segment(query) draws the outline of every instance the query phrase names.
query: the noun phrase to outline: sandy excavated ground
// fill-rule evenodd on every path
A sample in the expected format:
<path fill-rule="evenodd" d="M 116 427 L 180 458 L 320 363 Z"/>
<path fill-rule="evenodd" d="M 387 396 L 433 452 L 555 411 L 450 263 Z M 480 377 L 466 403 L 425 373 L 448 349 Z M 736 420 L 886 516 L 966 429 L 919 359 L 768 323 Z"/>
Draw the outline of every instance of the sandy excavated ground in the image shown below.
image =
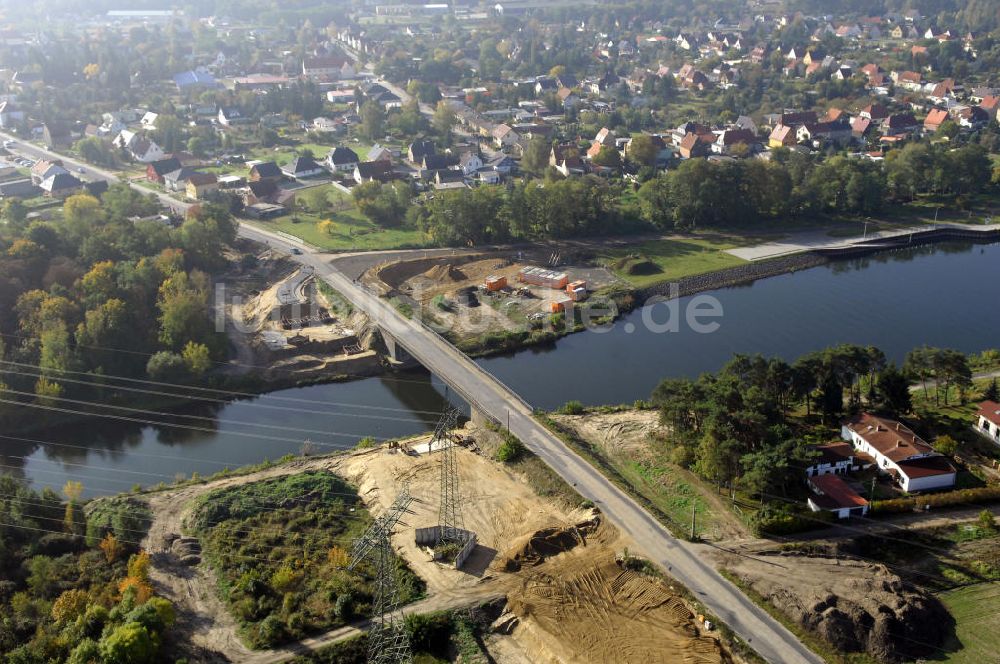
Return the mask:
<path fill-rule="evenodd" d="M 438 523 L 440 455 L 433 454 L 416 457 L 386 446 L 337 456 L 300 459 L 256 473 L 153 494 L 149 499 L 155 520 L 143 545 L 154 555 L 151 576 L 158 591 L 176 604 L 182 640 L 191 644 L 190 661 L 273 662 L 288 658 L 290 650 L 251 652 L 238 640 L 236 625 L 217 596 L 214 578 L 207 566 L 186 567 L 164 549 L 169 535 L 180 533 L 193 498 L 211 490 L 309 470 L 328 470 L 358 485 L 360 495 L 375 515 L 385 510 L 406 482 L 417 499 L 393 538 L 393 546 L 426 583 L 428 599 L 419 604 L 427 610 L 446 608 L 457 603 L 507 596 L 506 625 L 486 639 L 496 661 L 505 664 L 599 662 L 712 662 L 729 661 L 711 634 L 699 636 L 699 622 L 664 583 L 621 570 L 614 558 L 629 542 L 591 510 L 568 510 L 538 496 L 521 476 L 467 448 L 457 448 L 464 525 L 478 534 L 480 546 L 462 571 L 439 565 L 414 543 L 413 529 Z M 321 637 L 302 643 L 309 647 L 323 642 Z M 403 446 L 427 441 L 425 437 L 406 441 Z"/>
<path fill-rule="evenodd" d="M 949 620 L 947 612 L 937 599 L 902 580 L 883 565 L 845 558 L 783 555 L 733 556 L 719 555 L 723 565 L 798 623 L 818 633 L 841 651 L 865 651 L 879 661 L 890 662 L 934 654 L 937 645 L 943 643 Z"/>
<path fill-rule="evenodd" d="M 609 457 L 639 461 L 652 457 L 651 437 L 662 432 L 658 411 L 626 409 L 622 411 L 609 413 L 591 412 L 581 415 L 551 414 L 552 419 L 579 438 L 602 449 Z M 700 536 L 717 541 L 735 542 L 746 540 L 749 536 L 748 529 L 732 512 L 719 495 L 705 486 L 687 470 L 675 468 L 676 476 L 685 481 L 694 491 L 698 491 L 701 497 L 709 507 L 712 518 Z"/>
<path fill-rule="evenodd" d="M 646 452 L 649 442 L 649 437 L 660 429 L 659 414 L 657 410 L 625 410 L 620 412 L 604 413 L 590 413 L 579 416 L 570 416 L 557 414 L 551 415 L 558 423 L 573 431 L 578 437 L 602 448 L 609 453 L 620 453 L 628 455 L 638 455 Z"/>

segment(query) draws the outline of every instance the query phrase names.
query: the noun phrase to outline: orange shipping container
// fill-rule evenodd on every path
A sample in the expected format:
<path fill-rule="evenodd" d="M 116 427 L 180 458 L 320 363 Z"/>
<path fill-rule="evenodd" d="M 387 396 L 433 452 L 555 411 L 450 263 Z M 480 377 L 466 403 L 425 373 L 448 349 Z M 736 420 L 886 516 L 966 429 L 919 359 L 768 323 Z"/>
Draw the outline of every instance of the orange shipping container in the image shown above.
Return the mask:
<path fill-rule="evenodd" d="M 488 291 L 493 292 L 501 290 L 507 286 L 507 281 L 506 277 L 502 276 L 491 275 L 486 278 L 485 284 Z"/>

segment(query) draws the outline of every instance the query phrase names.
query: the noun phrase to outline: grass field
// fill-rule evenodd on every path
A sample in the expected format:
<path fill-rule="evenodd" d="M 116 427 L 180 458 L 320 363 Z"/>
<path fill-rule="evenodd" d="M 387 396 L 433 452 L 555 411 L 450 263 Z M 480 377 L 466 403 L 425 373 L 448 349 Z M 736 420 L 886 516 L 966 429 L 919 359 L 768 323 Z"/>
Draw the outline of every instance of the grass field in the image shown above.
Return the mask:
<path fill-rule="evenodd" d="M 298 212 L 268 221 L 248 222 L 272 231 L 281 231 L 297 237 L 309 244 L 326 251 L 378 250 L 432 246 L 431 238 L 419 230 L 405 228 L 381 229 L 365 219 L 342 212 L 335 212 L 321 217 L 311 213 Z M 334 223 L 334 233 L 327 233 L 319 229 L 318 224 L 322 219 L 331 219 Z"/>
<path fill-rule="evenodd" d="M 724 252 L 747 242 L 737 242 L 728 236 L 716 235 L 705 235 L 691 238 L 654 240 L 622 249 L 615 249 L 605 254 L 615 274 L 636 287 L 644 287 L 659 282 L 676 280 L 683 277 L 715 271 L 739 265 L 746 261 Z"/>
<path fill-rule="evenodd" d="M 938 595 L 956 620 L 956 642 L 950 645 L 954 648 L 954 652 L 944 654 L 936 660 L 957 664 L 977 664 L 996 661 L 1000 650 L 1000 582 L 972 585 Z"/>

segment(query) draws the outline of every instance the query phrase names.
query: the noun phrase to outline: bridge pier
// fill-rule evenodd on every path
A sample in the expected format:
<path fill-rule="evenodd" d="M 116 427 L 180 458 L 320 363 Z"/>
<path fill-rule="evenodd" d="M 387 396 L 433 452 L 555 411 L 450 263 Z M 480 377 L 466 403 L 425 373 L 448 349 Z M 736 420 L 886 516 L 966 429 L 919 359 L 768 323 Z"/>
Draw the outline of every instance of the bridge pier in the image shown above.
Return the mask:
<path fill-rule="evenodd" d="M 380 328 L 380 333 L 386 353 L 386 355 L 392 364 L 402 368 L 407 368 L 419 366 L 419 362 L 390 334 Z"/>

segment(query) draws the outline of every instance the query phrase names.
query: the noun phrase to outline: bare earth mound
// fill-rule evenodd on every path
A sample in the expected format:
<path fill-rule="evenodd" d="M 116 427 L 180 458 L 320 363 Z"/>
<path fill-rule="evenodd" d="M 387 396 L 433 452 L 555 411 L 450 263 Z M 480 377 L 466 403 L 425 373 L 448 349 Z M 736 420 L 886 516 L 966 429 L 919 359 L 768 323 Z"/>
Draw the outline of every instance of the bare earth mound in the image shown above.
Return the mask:
<path fill-rule="evenodd" d="M 726 561 L 728 569 L 750 585 L 774 606 L 805 627 L 817 633 L 840 651 L 864 651 L 882 662 L 909 660 L 934 653 L 947 637 L 951 618 L 939 601 L 896 576 L 884 566 L 855 560 L 801 556 L 764 555 L 756 558 L 734 557 Z"/>
<path fill-rule="evenodd" d="M 515 634 L 532 643 L 537 662 L 615 662 L 619 664 L 688 663 L 718 663 L 730 661 L 715 638 L 700 634 L 695 618 L 682 600 L 661 582 L 620 567 L 611 557 L 591 557 L 562 561 L 556 567 L 540 566 L 524 580 L 520 589 L 508 596 L 508 612 L 518 618 L 520 623 Z M 556 649 L 558 644 L 573 644 L 572 649 Z"/>
<path fill-rule="evenodd" d="M 435 282 L 449 282 L 453 283 L 463 281 L 468 279 L 464 272 L 450 264 L 444 265 L 436 265 L 423 272 L 421 276 L 425 277 Z"/>

